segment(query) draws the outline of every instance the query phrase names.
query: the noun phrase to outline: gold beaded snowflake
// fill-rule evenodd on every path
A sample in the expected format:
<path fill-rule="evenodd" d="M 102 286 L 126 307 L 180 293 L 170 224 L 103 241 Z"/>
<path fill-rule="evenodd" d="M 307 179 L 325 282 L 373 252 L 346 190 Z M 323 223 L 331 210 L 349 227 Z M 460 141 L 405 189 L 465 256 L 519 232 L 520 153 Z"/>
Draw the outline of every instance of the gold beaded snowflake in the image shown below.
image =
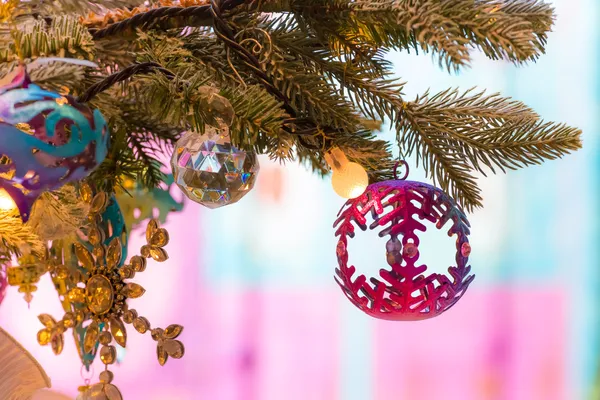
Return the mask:
<path fill-rule="evenodd" d="M 104 245 L 106 233 L 100 228 L 98 215 L 106 206 L 108 199 L 107 194 L 102 192 L 93 197 L 90 215 L 91 224 L 86 238 L 93 249 L 91 251 L 80 243 L 75 243 L 75 253 L 82 271 L 71 277 L 78 284 L 68 292 L 66 297 L 74 307 L 72 312 L 66 312 L 62 319 L 58 322 L 46 314 L 39 315 L 39 319 L 45 327 L 38 332 L 38 342 L 42 345 L 51 344 L 54 352 L 60 354 L 64 342 L 63 335 L 66 330 L 75 326 L 83 321 L 90 320 L 83 342 L 85 353 L 91 352 L 100 343 L 100 359 L 106 367 L 104 372 L 100 375 L 100 383 L 83 389 L 85 399 L 121 399 L 120 392 L 111 383 L 113 376 L 107 367 L 116 361 L 116 347 L 111 344 L 113 341 L 125 348 L 127 343 L 127 332 L 125 324 L 132 324 L 135 330 L 143 334 L 150 331 L 152 337 L 157 343 L 157 357 L 160 364 L 164 366 L 169 356 L 178 359 L 184 355 L 184 346 L 177 338 L 184 328 L 179 325 L 171 325 L 164 329 L 158 328 L 152 329 L 147 319 L 138 315 L 136 311 L 128 308 L 127 300 L 141 297 L 146 290 L 138 284 L 130 281 L 136 274 L 145 270 L 147 257 L 162 262 L 169 258 L 163 247 L 167 245 L 169 240 L 168 232 L 154 220 L 149 221 L 146 232 L 147 244 L 141 248 L 141 254 L 131 258 L 129 263 L 121 266 L 122 256 L 121 240 L 117 237 L 113 238 L 108 245 Z"/>

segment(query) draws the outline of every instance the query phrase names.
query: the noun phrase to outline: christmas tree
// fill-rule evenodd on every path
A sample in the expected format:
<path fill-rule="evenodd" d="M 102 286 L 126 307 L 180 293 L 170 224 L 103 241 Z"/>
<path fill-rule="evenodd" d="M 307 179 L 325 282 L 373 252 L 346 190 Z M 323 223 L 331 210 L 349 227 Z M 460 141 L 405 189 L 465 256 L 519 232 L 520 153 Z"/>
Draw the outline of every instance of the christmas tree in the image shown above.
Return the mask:
<path fill-rule="evenodd" d="M 394 145 L 404 157 L 414 156 L 429 177 L 468 211 L 484 204 L 474 175 L 519 168 L 562 156 L 581 147 L 580 130 L 562 124 L 542 121 L 534 111 L 521 102 L 479 90 L 450 89 L 409 99 L 402 96 L 403 81 L 395 78 L 387 55 L 395 50 L 430 53 L 449 73 L 469 66 L 473 52 L 482 52 L 491 59 L 527 64 L 541 56 L 554 18 L 552 7 L 540 1 L 332 0 L 213 1 L 195 0 L 145 2 L 133 0 L 75 1 L 7 0 L 0 5 L 2 51 L 0 70 L 5 76 L 18 65 L 44 56 L 94 61 L 98 67 L 55 61 L 30 67 L 31 80 L 43 88 L 73 95 L 104 114 L 110 129 L 110 147 L 105 161 L 88 178 L 100 188 L 112 193 L 129 178 L 141 182 L 146 188 L 154 188 L 164 179 L 157 153 L 169 151 L 184 130 L 202 131 L 217 119 L 232 117 L 231 140 L 237 146 L 281 161 L 307 163 L 315 173 L 326 175 L 330 170 L 324 157 L 329 148 L 338 147 L 367 170 L 371 183 L 392 177 Z M 8 257 L 25 243 L 39 250 L 35 227 L 39 222 L 23 227 L 3 218 L 0 232 Z M 51 225 L 73 224 L 72 212 L 80 212 L 69 204 L 77 199 L 62 192 L 51 218 Z M 377 132 L 388 126 L 397 133 L 397 144 L 377 139 Z M 220 115 L 231 112 L 223 104 L 222 97 L 232 105 L 234 116 Z"/>
<path fill-rule="evenodd" d="M 0 210 L 0 257 L 5 261 L 23 256 L 23 261 L 46 260 L 45 267 L 28 283 L 20 282 L 22 291 L 29 293 L 39 274 L 50 270 L 56 283 L 68 275 L 50 262 L 59 250 L 61 264 L 69 258 L 65 254 L 76 251 L 84 276 L 91 257 L 106 256 L 109 269 L 118 268 L 122 256 L 118 241 L 105 244 L 91 238 L 103 221 L 98 214 L 110 209 L 113 197 L 140 209 L 151 207 L 135 191 L 164 194 L 165 177 L 161 156 L 171 153 L 185 131 L 199 134 L 226 127 L 232 145 L 248 154 L 266 154 L 275 161 L 303 163 L 325 177 L 340 158 L 363 167 L 370 183 L 393 179 L 398 150 L 402 158 L 412 157 L 433 181 L 467 212 L 484 205 L 476 175 L 515 169 L 559 158 L 581 147 L 580 130 L 558 123 L 543 121 L 530 107 L 518 101 L 478 89 L 451 89 L 407 99 L 388 56 L 393 51 L 428 53 L 449 74 L 469 67 L 473 53 L 481 52 L 491 59 L 526 65 L 542 56 L 554 18 L 553 8 L 541 1 L 519 0 L 104 0 L 7 0 L 0 2 L 0 75 L 5 77 L 0 97 L 17 87 L 37 91 L 35 96 L 12 107 L 31 106 L 42 98 L 79 110 L 87 119 L 88 130 L 98 135 L 74 159 L 54 154 L 48 168 L 64 168 L 69 171 L 43 190 L 37 181 L 19 175 L 14 166 L 44 150 L 35 145 L 19 153 L 0 139 L 1 178 L 10 183 L 2 186 L 18 206 Z M 40 134 L 38 120 L 14 123 L 7 119 L 0 101 L 1 125 L 30 135 L 57 147 L 86 132 L 61 125 Z M 164 261 L 165 231 L 152 224 L 143 257 Z M 181 330 L 176 325 L 151 333 L 160 346 L 172 343 Z M 92 221 L 90 248 L 77 250 L 76 233 Z M 70 315 L 58 323 L 60 329 L 82 323 L 83 316 Z M 391 128 L 396 134 L 396 144 L 378 139 L 378 131 Z M 146 322 L 122 309 L 140 332 L 151 329 Z M 119 277 L 126 280 L 146 268 L 137 264 Z M 96 354 L 98 337 L 86 345 L 85 353 Z M 57 323 L 46 318 L 43 322 L 50 336 Z M 75 292 L 71 303 L 82 302 Z M 178 208 L 171 200 L 160 204 Z M 118 342 L 120 328 L 111 333 Z M 133 217 L 124 215 L 130 229 Z M 102 238 L 115 235 L 112 227 Z"/>

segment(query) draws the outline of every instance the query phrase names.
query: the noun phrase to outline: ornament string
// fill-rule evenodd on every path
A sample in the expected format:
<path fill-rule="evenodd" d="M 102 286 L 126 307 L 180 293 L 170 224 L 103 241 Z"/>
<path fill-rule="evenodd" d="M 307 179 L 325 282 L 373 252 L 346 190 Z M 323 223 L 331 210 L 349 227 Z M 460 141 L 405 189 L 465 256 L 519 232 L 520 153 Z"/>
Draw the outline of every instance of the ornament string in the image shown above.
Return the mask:
<path fill-rule="evenodd" d="M 92 377 L 93 378 L 95 374 L 94 370 L 94 366 L 92 363 L 89 370 L 86 369 L 85 365 L 82 365 L 80 371 L 80 375 L 86 386 L 89 386 L 91 382 Z M 88 372 L 87 374 L 84 372 Z"/>

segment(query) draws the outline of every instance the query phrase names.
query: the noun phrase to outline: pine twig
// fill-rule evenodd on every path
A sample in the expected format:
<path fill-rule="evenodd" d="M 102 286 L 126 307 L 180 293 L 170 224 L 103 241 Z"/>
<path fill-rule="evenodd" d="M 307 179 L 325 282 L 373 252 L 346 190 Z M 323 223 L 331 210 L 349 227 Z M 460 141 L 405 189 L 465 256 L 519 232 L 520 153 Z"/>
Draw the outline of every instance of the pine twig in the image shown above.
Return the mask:
<path fill-rule="evenodd" d="M 482 199 L 474 177 L 470 174 L 476 171 L 485 174 L 498 168 L 503 172 L 541 163 L 545 160 L 557 159 L 581 148 L 581 130 L 564 125 L 541 121 L 538 115 L 522 103 L 503 98 L 497 95 L 486 96 L 482 93 L 471 94 L 470 90 L 462 94 L 455 90 L 448 90 L 433 96 L 427 94 L 410 103 L 405 104 L 397 122 L 398 141 L 407 156 L 416 153 L 418 162 L 422 163 L 425 170 L 442 188 L 446 190 L 468 210 L 482 206 Z"/>

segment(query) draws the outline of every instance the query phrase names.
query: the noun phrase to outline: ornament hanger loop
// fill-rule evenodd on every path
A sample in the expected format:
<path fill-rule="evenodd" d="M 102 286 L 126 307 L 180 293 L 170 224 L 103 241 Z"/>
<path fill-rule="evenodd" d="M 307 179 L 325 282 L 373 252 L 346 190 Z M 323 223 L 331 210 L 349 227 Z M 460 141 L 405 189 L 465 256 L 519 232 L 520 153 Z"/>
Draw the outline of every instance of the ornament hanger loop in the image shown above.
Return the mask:
<path fill-rule="evenodd" d="M 401 160 L 397 162 L 396 163 L 393 170 L 394 178 L 394 179 L 399 180 L 406 180 L 409 174 L 409 168 L 408 164 L 405 160 Z M 405 172 L 403 176 L 399 178 L 398 175 L 398 169 L 401 164 L 405 169 Z"/>
<path fill-rule="evenodd" d="M 85 385 L 89 385 L 91 382 L 91 380 L 94 376 L 94 367 L 92 363 L 88 371 L 84 364 L 81 365 L 80 374 L 81 377 L 84 381 Z M 86 375 L 86 369 L 87 373 Z"/>

